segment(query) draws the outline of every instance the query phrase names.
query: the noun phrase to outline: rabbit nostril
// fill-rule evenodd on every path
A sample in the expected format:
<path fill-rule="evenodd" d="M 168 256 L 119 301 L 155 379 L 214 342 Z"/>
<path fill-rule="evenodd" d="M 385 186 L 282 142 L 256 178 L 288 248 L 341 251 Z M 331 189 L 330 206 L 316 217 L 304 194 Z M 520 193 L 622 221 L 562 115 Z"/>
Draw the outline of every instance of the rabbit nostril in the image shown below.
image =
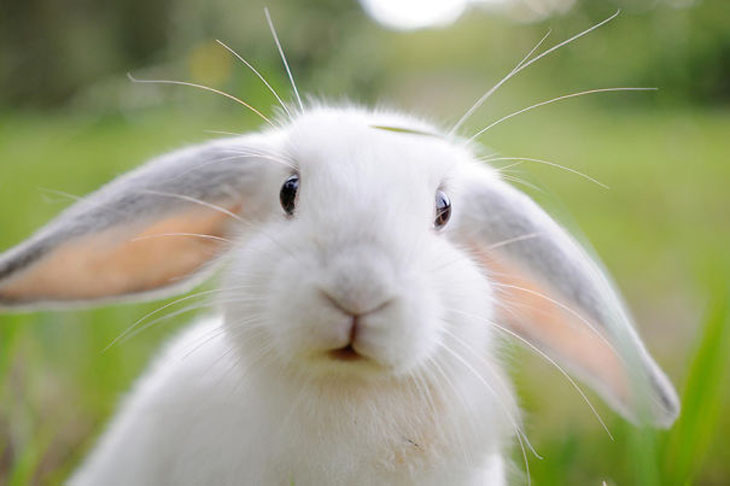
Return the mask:
<path fill-rule="evenodd" d="M 340 301 L 332 296 L 327 292 L 323 290 L 320 290 L 320 294 L 334 307 L 344 313 L 350 315 L 355 316 L 358 314 L 347 308 L 347 307 L 340 303 Z"/>

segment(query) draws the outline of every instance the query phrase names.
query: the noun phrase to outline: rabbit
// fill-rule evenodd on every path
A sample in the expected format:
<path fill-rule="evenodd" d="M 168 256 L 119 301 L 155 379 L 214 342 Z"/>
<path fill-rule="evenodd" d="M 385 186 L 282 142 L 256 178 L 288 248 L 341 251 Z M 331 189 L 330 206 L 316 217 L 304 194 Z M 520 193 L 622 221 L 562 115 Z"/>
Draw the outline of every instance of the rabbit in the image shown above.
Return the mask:
<path fill-rule="evenodd" d="M 178 150 L 153 160 L 76 203 L 26 241 L 0 256 L 0 306 L 8 312 L 161 298 L 188 291 L 222 267 L 221 285 L 213 292 L 221 313 L 200 318 L 169 344 L 136 383 L 87 458 L 68 480 L 69 486 L 141 485 L 506 485 L 511 474 L 505 455 L 515 440 L 528 449 L 515 394 L 504 370 L 501 342 L 515 338 L 578 377 L 628 420 L 669 428 L 680 410 L 675 390 L 646 349 L 605 269 L 561 226 L 525 194 L 505 181 L 498 170 L 478 161 L 479 145 L 431 123 L 398 111 L 312 102 L 271 127 Z"/>

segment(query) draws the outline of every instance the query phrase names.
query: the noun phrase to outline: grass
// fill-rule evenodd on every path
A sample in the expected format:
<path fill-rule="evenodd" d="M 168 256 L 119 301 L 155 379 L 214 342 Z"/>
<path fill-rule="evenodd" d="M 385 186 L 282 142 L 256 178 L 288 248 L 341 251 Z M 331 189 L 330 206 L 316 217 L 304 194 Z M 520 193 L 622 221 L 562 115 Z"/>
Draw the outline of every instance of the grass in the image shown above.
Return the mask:
<path fill-rule="evenodd" d="M 628 110 L 608 113 L 589 107 L 539 110 L 492 130 L 483 141 L 506 156 L 525 156 L 553 160 L 588 173 L 611 187 L 609 192 L 561 170 L 525 163 L 513 174 L 538 186 L 541 190 L 525 189 L 587 235 L 624 292 L 650 349 L 680 388 L 684 412 L 670 432 L 632 428 L 605 407 L 598 406 L 616 439 L 611 442 L 561 376 L 530 356 L 517 353 L 515 377 L 527 416 L 527 431 L 545 460 L 530 459 L 533 484 L 642 485 L 722 484 L 730 475 L 730 455 L 724 439 L 730 432 L 730 417 L 722 413 L 730 407 L 730 320 L 728 280 L 730 273 L 730 226 L 728 222 L 730 166 L 727 162 L 730 114 L 721 112 L 680 110 L 649 113 Z M 138 337 L 102 353 L 103 348 L 132 323 L 161 303 L 83 311 L 0 316 L 0 485 L 56 484 L 64 479 L 83 456 L 125 392 L 158 346 L 186 320 L 180 319 L 154 326 Z M 101 117 L 0 115 L 0 249 L 19 242 L 64 207 L 69 200 L 47 189 L 82 195 L 147 158 L 183 144 L 211 137 L 204 129 L 243 130 L 250 126 L 237 116 L 205 113 L 191 117 L 182 108 L 178 111 L 152 111 Z"/>

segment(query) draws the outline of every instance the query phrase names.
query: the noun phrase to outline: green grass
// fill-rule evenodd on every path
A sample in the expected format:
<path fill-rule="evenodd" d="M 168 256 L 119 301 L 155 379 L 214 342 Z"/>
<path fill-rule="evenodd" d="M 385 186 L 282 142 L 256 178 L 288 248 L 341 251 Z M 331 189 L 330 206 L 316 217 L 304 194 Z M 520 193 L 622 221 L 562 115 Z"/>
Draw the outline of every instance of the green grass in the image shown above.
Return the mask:
<path fill-rule="evenodd" d="M 607 191 L 562 170 L 526 163 L 513 174 L 539 186 L 543 192 L 526 189 L 585 234 L 613 274 L 633 310 L 648 346 L 682 392 L 683 416 L 670 432 L 636 429 L 599 404 L 599 408 L 616 439 L 611 442 L 585 406 L 557 372 L 527 354 L 517 354 L 515 376 L 526 413 L 528 433 L 544 460 L 530 459 L 533 485 L 585 484 L 648 485 L 722 484 L 730 475 L 730 453 L 725 440 L 730 431 L 730 416 L 721 412 L 730 409 L 730 323 L 727 286 L 730 273 L 730 214 L 729 113 L 682 110 L 650 113 L 629 110 L 607 113 L 594 107 L 539 110 L 492 130 L 483 141 L 504 155 L 546 158 L 583 171 L 612 187 Z M 69 474 L 91 444 L 118 402 L 158 346 L 186 320 L 182 318 L 155 326 L 137 337 L 102 354 L 102 350 L 129 325 L 161 303 L 83 311 L 0 316 L 0 485 L 56 484 Z M 250 125 L 248 117 L 196 112 L 195 118 L 181 110 L 96 117 L 0 115 L 0 249 L 19 242 L 68 204 L 68 200 L 47 189 L 82 195 L 147 158 L 180 145 L 211 137 L 204 129 L 239 131 Z"/>

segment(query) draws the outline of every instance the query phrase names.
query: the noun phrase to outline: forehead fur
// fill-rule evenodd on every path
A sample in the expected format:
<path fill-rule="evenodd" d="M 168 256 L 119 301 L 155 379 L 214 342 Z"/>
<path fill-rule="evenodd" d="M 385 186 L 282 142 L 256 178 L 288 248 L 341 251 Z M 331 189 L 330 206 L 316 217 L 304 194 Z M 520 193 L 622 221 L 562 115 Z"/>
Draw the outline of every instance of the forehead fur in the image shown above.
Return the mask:
<path fill-rule="evenodd" d="M 353 107 L 345 108 L 319 107 L 297 117 L 287 128 L 287 149 L 299 163 L 309 165 L 328 161 L 353 162 L 366 158 L 375 163 L 407 165 L 419 162 L 422 170 L 430 165 L 451 166 L 459 160 L 467 160 L 472 158 L 469 150 L 457 141 L 448 139 L 439 128 L 418 118 L 392 111 L 370 111 Z"/>

